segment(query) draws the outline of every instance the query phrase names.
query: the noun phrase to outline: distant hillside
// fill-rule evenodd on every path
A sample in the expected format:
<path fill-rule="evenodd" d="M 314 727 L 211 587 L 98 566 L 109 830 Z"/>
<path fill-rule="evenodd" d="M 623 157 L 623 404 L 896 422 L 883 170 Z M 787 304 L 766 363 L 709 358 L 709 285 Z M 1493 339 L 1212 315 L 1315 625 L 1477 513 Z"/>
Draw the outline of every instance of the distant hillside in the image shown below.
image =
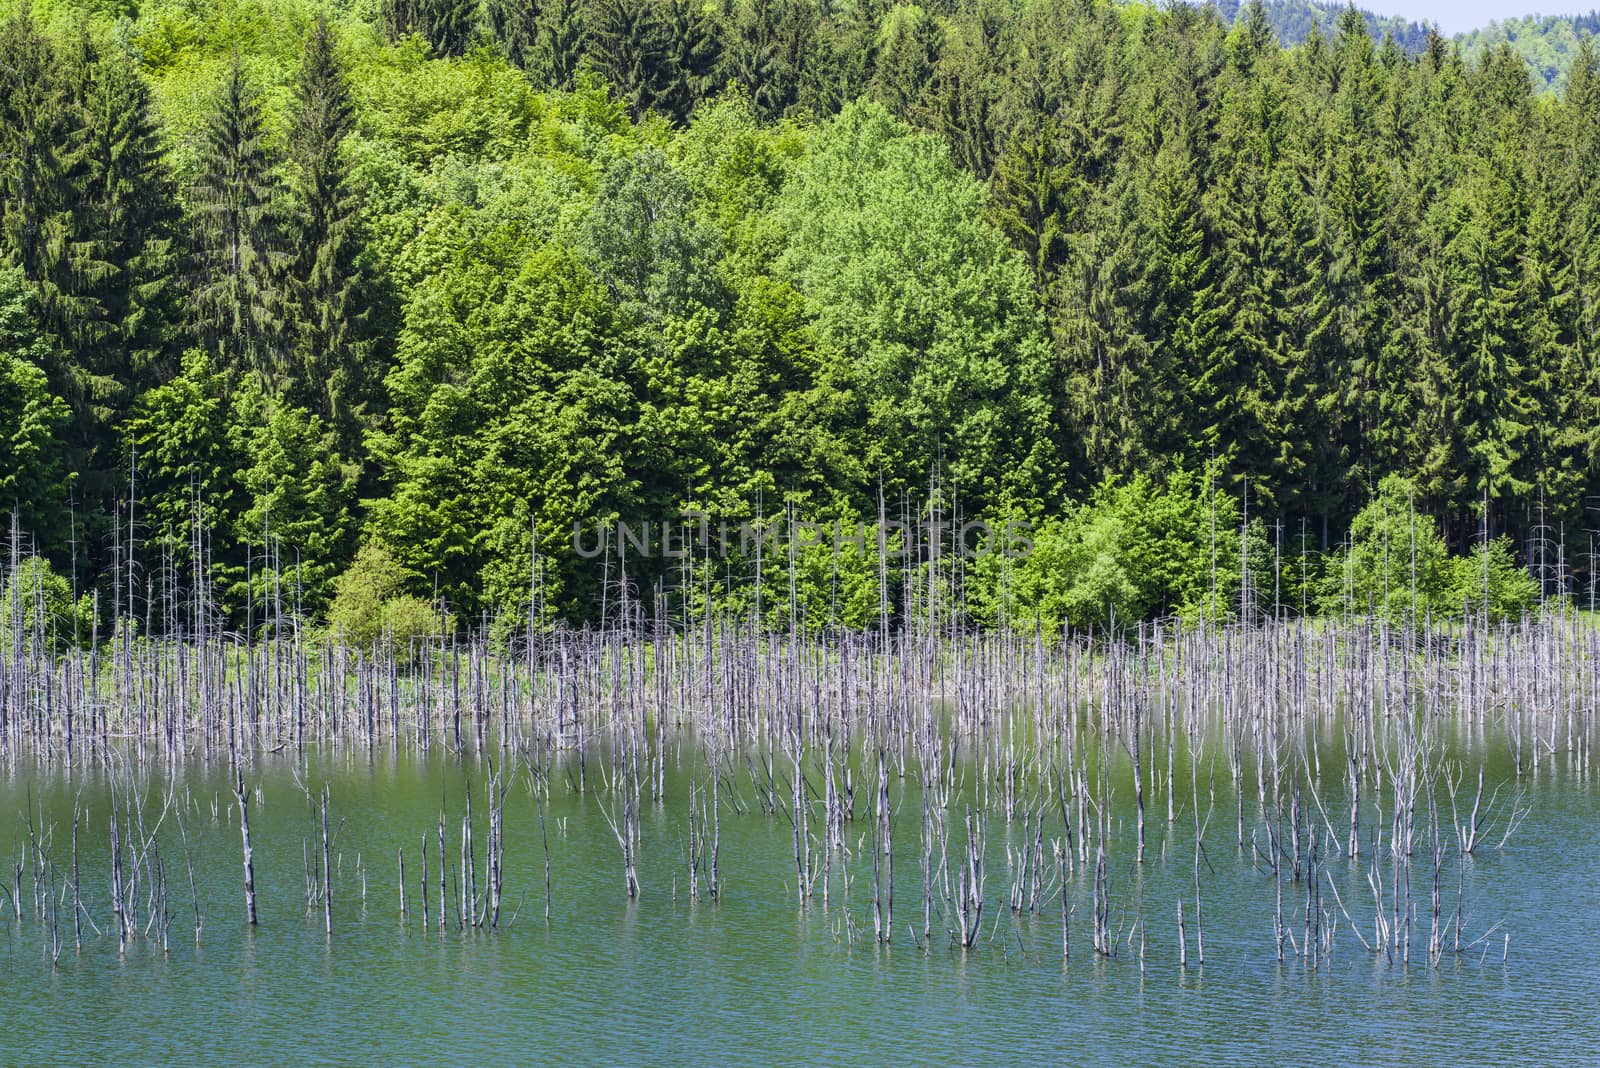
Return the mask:
<path fill-rule="evenodd" d="M 1475 57 L 1506 44 L 1525 59 L 1530 70 L 1545 88 L 1555 88 L 1564 80 L 1581 39 L 1600 33 L 1600 11 L 1578 16 L 1550 16 L 1534 15 L 1491 22 L 1488 26 L 1454 36 L 1464 56 Z M 1264 0 L 1268 19 L 1284 45 L 1302 43 L 1315 25 L 1326 36 L 1332 36 L 1346 4 L 1316 0 Z M 1424 49 L 1430 25 L 1395 17 L 1384 17 L 1359 8 L 1375 41 L 1391 35 L 1401 47 L 1414 52 Z M 1242 15 L 1247 0 L 1219 0 L 1217 7 L 1225 21 L 1231 23 Z"/>
<path fill-rule="evenodd" d="M 1564 79 L 1581 40 L 1600 31 L 1600 12 L 1577 16 L 1545 16 L 1535 15 L 1492 22 L 1486 27 L 1456 36 L 1464 53 L 1470 56 L 1508 44 L 1527 61 L 1531 69 L 1546 87 L 1555 87 Z"/>
<path fill-rule="evenodd" d="M 1264 0 L 1268 18 L 1283 45 L 1301 44 L 1315 26 L 1326 36 L 1333 35 L 1339 17 L 1346 9 L 1346 4 L 1316 0 Z M 1425 46 L 1429 25 L 1394 17 L 1382 17 L 1367 10 L 1360 9 L 1375 40 L 1381 41 L 1385 35 L 1393 36 L 1397 43 L 1409 51 L 1419 51 Z M 1231 23 L 1243 12 L 1247 0 L 1219 0 L 1217 7 L 1226 22 Z"/>

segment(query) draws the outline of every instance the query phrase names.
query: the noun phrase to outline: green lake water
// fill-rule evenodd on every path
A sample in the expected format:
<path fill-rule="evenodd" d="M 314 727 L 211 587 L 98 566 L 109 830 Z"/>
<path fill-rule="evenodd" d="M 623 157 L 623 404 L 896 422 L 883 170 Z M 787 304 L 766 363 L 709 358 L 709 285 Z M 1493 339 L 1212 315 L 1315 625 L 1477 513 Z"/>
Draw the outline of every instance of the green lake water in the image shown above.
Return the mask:
<path fill-rule="evenodd" d="M 1446 909 L 1453 913 L 1460 878 L 1467 943 L 1502 925 L 1467 952 L 1427 965 L 1425 900 L 1419 905 L 1410 966 L 1365 951 L 1341 915 L 1331 958 L 1313 969 L 1298 959 L 1274 960 L 1272 879 L 1234 839 L 1231 804 L 1220 787 L 1203 866 L 1205 965 L 1196 964 L 1192 914 L 1189 968 L 1178 966 L 1176 900 L 1192 896 L 1193 825 L 1186 807 L 1169 829 L 1163 800 L 1152 801 L 1147 862 L 1132 864 L 1131 828 L 1119 824 L 1109 867 L 1118 956 L 1098 959 L 1089 947 L 1090 876 L 1081 866 L 1067 884 L 1074 925 L 1071 957 L 1062 960 L 1060 904 L 1053 891 L 1037 915 L 1009 911 L 1006 844 L 1021 845 L 1022 827 L 990 814 L 985 934 L 973 950 L 956 948 L 935 916 L 932 944 L 920 947 L 922 876 L 917 860 L 918 803 L 897 784 L 894 942 L 874 943 L 867 845 L 858 852 L 850 894 L 796 901 L 792 829 L 784 814 L 763 815 L 742 777 L 742 815 L 725 808 L 721 824 L 721 901 L 688 897 L 686 776 L 669 773 L 664 805 L 646 800 L 641 827 L 640 898 L 627 900 L 617 843 L 592 792 L 580 798 L 558 778 L 548 810 L 553 912 L 547 924 L 538 816 L 524 777 L 506 793 L 506 907 L 500 930 L 423 930 L 417 917 L 418 839 L 433 832 L 444 795 L 455 862 L 464 772 L 481 788 L 476 762 L 359 750 L 309 763 L 264 756 L 253 777 L 261 793 L 252 813 L 261 926 L 245 925 L 237 826 L 224 773 L 186 768 L 154 775 L 145 807 L 155 813 L 166 782 L 176 783 L 195 865 L 204 930 L 197 946 L 186 869 L 172 815 L 158 832 L 169 878 L 170 952 L 143 936 L 121 957 L 109 931 L 73 949 L 69 898 L 56 931 L 65 944 L 52 965 L 49 926 L 33 913 L 29 876 L 23 875 L 24 917 L 0 919 L 0 1062 L 8 1064 L 655 1064 L 1420 1063 L 1600 1064 L 1600 796 L 1592 783 L 1547 768 L 1519 784 L 1529 813 L 1502 850 L 1491 842 L 1459 868 L 1452 849 L 1445 864 Z M 103 928 L 110 917 L 105 774 L 16 768 L 0 779 L 0 810 L 10 858 L 26 854 L 25 809 L 54 830 L 48 853 L 66 870 L 74 799 L 84 806 L 79 849 L 85 907 Z M 306 793 L 327 784 L 336 831 L 333 936 L 306 906 L 303 852 L 314 833 Z M 1327 867 L 1369 941 L 1373 908 L 1362 867 L 1334 858 Z M 406 849 L 409 918 L 398 914 L 396 849 Z M 864 814 L 848 832 L 853 847 L 870 829 Z M 1063 833 L 1059 819 L 1046 818 L 1046 838 Z M 1419 858 L 1415 892 L 1427 897 Z M 1286 882 L 1285 913 L 1298 907 Z"/>

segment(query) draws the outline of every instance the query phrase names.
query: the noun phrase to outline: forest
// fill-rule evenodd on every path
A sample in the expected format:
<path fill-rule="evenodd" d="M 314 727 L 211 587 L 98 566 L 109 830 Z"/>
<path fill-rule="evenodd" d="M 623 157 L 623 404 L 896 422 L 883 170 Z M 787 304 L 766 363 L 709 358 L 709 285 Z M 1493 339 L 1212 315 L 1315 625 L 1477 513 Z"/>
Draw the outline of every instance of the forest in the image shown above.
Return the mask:
<path fill-rule="evenodd" d="M 1267 20 L 1280 42 L 1286 45 L 1301 45 L 1313 32 L 1324 37 L 1335 31 L 1344 12 L 1354 5 L 1326 0 L 1262 0 Z M 1390 37 L 1407 52 L 1419 52 L 1427 47 L 1430 27 L 1426 24 L 1392 16 L 1386 17 L 1361 7 L 1356 7 L 1364 18 L 1369 34 L 1379 43 Z M 1239 0 L 1218 0 L 1215 6 L 1226 22 L 1232 25 L 1245 13 L 1248 4 Z"/>
<path fill-rule="evenodd" d="M 716 604 L 825 625 L 884 626 L 912 572 L 933 573 L 973 623 L 1097 627 L 1178 613 L 1522 611 L 1563 593 L 1588 604 L 1600 446 L 1600 68 L 1585 39 L 1559 92 L 1546 93 L 1507 46 L 1472 54 L 1432 34 L 1416 52 L 1373 39 L 1361 12 L 1285 48 L 1254 1 L 1230 25 L 1215 9 L 1084 0 L 942 0 L 922 6 L 865 0 L 392 0 L 322 4 L 303 0 L 41 0 L 12 7 L 0 30 L 0 491 L 5 506 L 7 614 L 40 604 L 79 642 L 123 618 L 153 632 L 194 604 L 237 628 L 260 622 L 262 606 L 358 634 L 601 619 L 621 595 L 683 611 Z M 586 559 L 573 531 L 688 514 L 734 523 L 866 524 L 878 537 L 783 552 Z M 892 574 L 884 562 L 889 517 L 1026 520 L 1033 551 L 951 561 L 902 541 Z"/>
<path fill-rule="evenodd" d="M 1600 12 L 1592 11 L 1584 15 L 1558 16 L 1531 15 L 1497 20 L 1458 37 L 1466 54 L 1473 55 L 1507 45 L 1525 58 L 1539 80 L 1547 86 L 1556 87 L 1564 80 L 1583 41 L 1592 37 L 1600 27 Z"/>

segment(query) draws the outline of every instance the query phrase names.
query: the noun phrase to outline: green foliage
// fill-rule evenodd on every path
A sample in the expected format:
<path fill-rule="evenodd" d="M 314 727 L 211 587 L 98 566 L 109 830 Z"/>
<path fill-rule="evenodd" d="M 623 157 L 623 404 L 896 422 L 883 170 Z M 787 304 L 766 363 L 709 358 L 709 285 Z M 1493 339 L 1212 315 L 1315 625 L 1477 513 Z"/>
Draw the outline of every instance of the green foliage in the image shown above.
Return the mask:
<path fill-rule="evenodd" d="M 276 170 L 266 147 L 262 106 L 242 64 L 237 59 L 230 65 L 204 131 L 201 152 L 203 170 L 193 196 L 200 274 L 191 304 L 197 333 L 209 348 L 225 354 L 234 367 L 257 372 L 275 382 L 282 382 L 285 371 L 284 316 L 281 288 L 282 226 Z"/>
<path fill-rule="evenodd" d="M 1321 598 L 1325 613 L 1370 615 L 1393 622 L 1445 615 L 1454 609 L 1451 585 L 1454 571 L 1436 521 L 1418 510 L 1416 489 L 1411 482 L 1397 475 L 1383 479 L 1373 498 L 1354 518 L 1344 552 L 1333 555 L 1327 563 Z"/>
<path fill-rule="evenodd" d="M 606 80 L 616 98 L 621 101 L 636 120 L 655 105 L 666 89 L 667 67 L 671 42 L 661 5 L 653 0 L 590 0 L 584 16 L 589 38 L 587 56 L 594 69 Z"/>
<path fill-rule="evenodd" d="M 253 574 L 252 595 L 258 599 L 280 596 L 308 614 L 320 614 L 332 594 L 332 579 L 349 552 L 353 531 L 350 510 L 353 503 L 356 471 L 339 457 L 335 435 L 312 413 L 263 398 L 247 388 L 238 403 L 248 419 L 246 451 L 253 461 L 241 472 L 241 482 L 250 502 L 239 518 L 239 534 L 259 560 Z"/>
<path fill-rule="evenodd" d="M 1001 539 L 977 562 L 969 588 L 982 619 L 1055 634 L 1065 626 L 1081 629 L 1129 625 L 1155 617 L 1224 619 L 1238 615 L 1242 575 L 1241 554 L 1248 551 L 1252 572 L 1271 575 L 1270 560 L 1259 527 L 1242 530 L 1237 502 L 1212 488 L 1205 479 L 1176 473 L 1163 484 L 1141 477 L 1124 484 L 1104 483 L 1084 505 L 1069 508 L 1063 516 L 1042 518 L 1028 534 L 1032 549 L 1023 552 L 1017 538 Z"/>
<path fill-rule="evenodd" d="M 72 587 L 67 578 L 55 572 L 47 561 L 37 556 L 20 558 L 0 583 L 0 641 L 8 648 L 63 650 L 75 644 L 88 645 L 93 636 L 94 612 L 92 597 L 86 593 L 74 601 Z"/>
<path fill-rule="evenodd" d="M 268 599 L 286 613 L 321 614 L 361 543 L 381 542 L 406 580 L 357 612 L 372 635 L 392 600 L 395 629 L 433 634 L 440 607 L 499 629 L 616 617 L 620 557 L 579 555 L 571 530 L 705 512 L 719 521 L 931 513 L 1031 518 L 1037 552 L 882 574 L 871 554 L 812 545 L 762 561 L 761 610 L 770 622 L 817 627 L 908 623 L 925 580 L 984 622 L 1059 628 L 1301 610 L 1453 616 L 1468 602 L 1509 617 L 1533 597 L 1512 546 L 1582 538 L 1600 475 L 1600 69 L 1591 44 L 1573 39 L 1561 90 L 1541 96 L 1512 50 L 1454 50 L 1435 34 L 1316 4 L 906 3 L 377 0 L 326 9 L 302 0 L 116 4 L 55 0 L 0 25 L 0 491 L 41 552 L 105 595 L 126 582 L 126 551 L 239 627 Z M 754 558 L 741 551 L 712 559 L 629 558 L 626 594 L 633 609 L 687 620 L 713 604 L 753 612 Z M 1478 550 L 1481 529 L 1508 536 Z"/>
<path fill-rule="evenodd" d="M 863 439 L 863 476 L 880 477 L 892 499 L 927 486 L 930 461 L 939 457 L 957 491 L 985 505 L 1009 495 L 1038 493 L 1051 443 L 1044 422 L 1044 352 L 1037 307 L 1024 263 L 982 219 L 983 189 L 955 167 L 943 145 L 898 123 L 878 105 L 855 104 L 839 115 L 786 186 L 777 213 L 789 233 L 781 264 L 814 311 L 817 339 L 829 364 L 826 374 L 847 395 Z"/>
<path fill-rule="evenodd" d="M 717 235 L 692 216 L 689 184 L 652 145 L 637 153 L 615 160 L 606 172 L 588 222 L 586 244 L 595 261 L 598 274 L 619 306 L 649 317 L 687 310 L 691 304 L 710 306 L 723 302 L 718 283 L 709 270 L 717 256 Z"/>
<path fill-rule="evenodd" d="M 750 0 L 732 6 L 722 58 L 722 75 L 731 84 L 741 86 L 759 117 L 770 121 L 790 114 L 800 105 L 805 65 L 811 46 L 813 15 L 807 0 Z"/>
<path fill-rule="evenodd" d="M 332 33 L 325 18 L 319 18 L 307 42 L 305 57 L 296 80 L 288 136 L 289 157 L 293 167 L 288 193 L 294 252 L 291 269 L 294 363 L 290 397 L 334 427 L 345 452 L 355 447 L 380 375 L 373 365 L 375 353 L 370 334 L 374 293 L 362 261 L 364 235 L 344 144 L 354 127 L 354 107 L 334 53 Z"/>
<path fill-rule="evenodd" d="M 369 540 L 362 545 L 348 569 L 335 580 L 334 595 L 328 611 L 328 627 L 341 641 L 355 648 L 369 648 L 381 633 L 381 608 L 385 602 L 403 592 L 407 575 L 388 549 L 379 541 Z"/>
<path fill-rule="evenodd" d="M 583 10 L 583 0 L 548 0 L 539 7 L 534 43 L 527 65 L 527 70 L 537 83 L 552 89 L 562 90 L 571 88 L 581 63 L 587 31 Z"/>
<path fill-rule="evenodd" d="M 162 379 L 175 370 L 175 351 L 181 340 L 183 286 L 188 265 L 188 249 L 174 187 L 164 157 L 150 94 L 132 59 L 118 50 L 98 58 L 89 48 L 80 56 L 84 133 L 82 198 L 76 209 L 84 237 L 75 251 L 82 300 L 94 312 L 62 335 L 73 354 L 76 410 L 72 434 L 85 500 L 103 509 L 121 480 L 117 428 L 135 402 L 139 383 Z"/>
<path fill-rule="evenodd" d="M 250 415 L 241 410 L 228 376 L 204 350 L 194 349 L 185 354 L 181 373 L 162 385 L 146 391 L 124 427 L 128 465 L 139 473 L 138 517 L 149 533 L 149 548 L 160 552 L 192 581 L 208 568 L 210 581 L 231 597 L 247 565 L 240 542 L 239 520 L 249 502 L 239 474 L 248 463 L 248 439 L 241 425 Z"/>
<path fill-rule="evenodd" d="M 57 542 L 65 519 L 65 498 L 60 434 L 69 417 L 65 403 L 51 392 L 45 369 L 51 358 L 50 346 L 36 322 L 33 310 L 33 292 L 18 268 L 0 268 L 0 508 L 11 512 L 14 522 L 48 545 Z"/>
<path fill-rule="evenodd" d="M 1450 586 L 1446 598 L 1453 611 L 1466 612 L 1494 621 L 1515 620 L 1536 609 L 1541 598 L 1539 584 L 1528 569 L 1515 561 L 1510 539 L 1503 536 L 1476 546 L 1470 555 L 1450 560 Z"/>
<path fill-rule="evenodd" d="M 476 27 L 478 5 L 469 0 L 383 0 L 381 18 L 384 28 L 389 35 L 397 39 L 415 33 L 426 41 L 439 56 L 460 56 L 466 53 L 473 40 Z"/>
<path fill-rule="evenodd" d="M 1415 486 L 1393 475 L 1382 482 L 1375 497 L 1355 518 L 1347 547 L 1327 560 L 1322 592 L 1323 609 L 1330 614 L 1370 615 L 1390 621 L 1459 618 L 1465 612 L 1495 620 L 1514 619 L 1534 609 L 1540 600 L 1539 583 L 1513 556 L 1511 540 L 1503 536 L 1477 545 L 1468 556 L 1450 557 L 1434 520 L 1415 511 Z"/>
<path fill-rule="evenodd" d="M 327 621 L 330 634 L 348 647 L 365 651 L 383 643 L 397 650 L 411 651 L 422 641 L 446 634 L 454 625 L 447 620 L 442 621 L 437 608 L 428 601 L 404 592 L 409 576 L 382 542 L 368 541 L 359 550 L 349 568 L 335 580 L 333 598 L 328 608 Z"/>
<path fill-rule="evenodd" d="M 454 618 L 448 615 L 441 617 L 436 605 L 419 597 L 404 595 L 387 600 L 382 604 L 379 614 L 379 630 L 385 641 L 396 651 L 401 662 L 415 662 L 425 651 L 429 643 L 448 638 L 455 628 Z"/>

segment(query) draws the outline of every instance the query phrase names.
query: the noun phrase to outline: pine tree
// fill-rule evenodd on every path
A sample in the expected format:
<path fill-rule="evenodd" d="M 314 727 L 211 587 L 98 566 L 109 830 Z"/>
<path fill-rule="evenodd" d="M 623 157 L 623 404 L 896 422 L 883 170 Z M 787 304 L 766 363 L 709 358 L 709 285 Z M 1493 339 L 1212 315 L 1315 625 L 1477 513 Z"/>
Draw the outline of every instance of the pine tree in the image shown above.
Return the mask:
<path fill-rule="evenodd" d="M 1215 234 L 1202 197 L 1202 184 L 1209 168 L 1203 103 L 1210 91 L 1206 57 L 1197 43 L 1183 37 L 1173 43 L 1163 79 L 1165 120 L 1151 156 L 1136 181 L 1138 221 L 1135 283 L 1128 291 L 1130 313 L 1150 349 L 1141 384 L 1143 433 L 1154 454 L 1196 470 L 1217 459 L 1228 464 L 1235 444 L 1239 391 L 1237 354 L 1219 342 L 1226 315 L 1220 300 Z"/>
<path fill-rule="evenodd" d="M 477 0 L 380 0 L 379 24 L 390 39 L 397 40 L 410 34 L 420 34 L 439 56 L 461 56 L 471 46 L 477 27 Z M 513 20 L 524 16 L 500 5 L 515 7 L 516 0 L 500 0 L 500 4 L 490 5 L 490 30 L 500 35 L 499 18 Z"/>
<path fill-rule="evenodd" d="M 1334 481 L 1353 488 L 1371 480 L 1382 468 L 1373 451 L 1381 442 L 1374 434 L 1373 416 L 1386 392 L 1381 348 L 1393 329 L 1392 181 L 1390 171 L 1381 158 L 1377 135 L 1383 89 L 1372 43 L 1359 12 L 1347 11 L 1341 18 L 1332 48 L 1298 57 L 1327 88 L 1332 131 L 1312 144 L 1318 162 L 1313 187 L 1318 207 L 1319 231 L 1315 244 L 1307 249 L 1308 261 L 1317 265 L 1318 283 L 1307 293 L 1303 317 L 1308 365 L 1313 372 L 1313 389 L 1323 398 L 1325 431 L 1331 443 L 1319 472 L 1317 494 L 1328 517 L 1342 521 L 1356 510 Z"/>
<path fill-rule="evenodd" d="M 529 70 L 534 57 L 543 7 L 534 0 L 489 0 L 485 5 L 488 27 L 512 64 L 525 71 Z"/>
<path fill-rule="evenodd" d="M 69 194 L 63 176 L 69 165 L 67 158 L 76 151 L 77 135 L 59 61 L 49 43 L 39 34 L 26 7 L 0 25 L 0 193 L 0 230 L 7 252 L 34 284 L 47 282 L 62 256 L 55 240 Z"/>
<path fill-rule="evenodd" d="M 193 192 L 198 274 L 191 304 L 197 335 L 232 367 L 256 370 L 275 386 L 282 386 L 285 374 L 283 267 L 281 203 L 274 162 L 265 148 L 261 107 L 239 61 L 232 62 L 202 135 L 200 156 L 204 168 Z"/>
<path fill-rule="evenodd" d="M 1145 229 L 1142 282 L 1145 301 L 1137 313 L 1143 334 L 1152 346 L 1152 362 L 1145 370 L 1155 397 L 1169 398 L 1170 410 L 1149 410 L 1145 432 L 1160 456 L 1181 457 L 1184 465 L 1195 471 L 1214 458 L 1230 465 L 1237 445 L 1238 354 L 1218 342 L 1225 313 L 1219 299 L 1212 241 L 1196 175 L 1198 163 L 1191 147 L 1180 136 L 1169 139 L 1158 152 L 1141 201 Z"/>
<path fill-rule="evenodd" d="M 1501 153 L 1501 162 L 1479 181 L 1464 188 L 1455 207 L 1454 235 L 1446 249 L 1451 273 L 1454 323 L 1450 356 L 1455 372 L 1456 469 L 1464 475 L 1466 497 L 1453 502 L 1462 513 L 1487 495 L 1502 521 L 1493 525 L 1502 529 L 1510 498 L 1523 498 L 1532 488 L 1521 462 L 1527 454 L 1531 421 L 1538 417 L 1532 406 L 1521 271 L 1522 217 L 1526 209 L 1521 171 L 1509 148 Z"/>
<path fill-rule="evenodd" d="M 868 91 L 876 68 L 878 41 L 878 18 L 883 5 L 880 0 L 822 4 L 809 44 L 810 50 L 801 69 L 801 82 L 797 91 L 799 103 L 817 116 L 831 116 Z"/>
<path fill-rule="evenodd" d="M 931 114 L 931 123 L 946 140 L 956 160 L 982 181 L 990 178 L 1000 149 L 998 102 L 1002 92 L 1001 54 L 1004 25 L 997 9 L 990 3 L 960 12 L 947 34 L 926 107 Z"/>
<path fill-rule="evenodd" d="M 87 69 L 82 110 L 84 127 L 83 182 L 76 200 L 84 238 L 82 260 L 96 269 L 78 273 L 102 318 L 95 329 L 80 336 L 73 345 L 81 379 L 94 386 L 75 426 L 76 447 L 82 450 L 83 500 L 106 509 L 122 479 L 122 462 L 116 432 L 140 391 L 175 374 L 183 338 L 182 280 L 188 264 L 181 215 L 154 116 L 149 91 L 130 57 L 119 52 L 93 62 Z"/>
<path fill-rule="evenodd" d="M 164 153 L 149 91 L 130 56 L 118 52 L 96 63 L 84 106 L 87 141 L 85 159 L 87 182 L 83 199 L 87 238 L 97 246 L 96 259 L 110 266 L 113 273 L 96 288 L 106 313 L 121 362 L 106 361 L 105 366 L 121 379 L 163 378 L 175 372 L 180 341 L 180 280 L 187 259 L 175 187 L 164 161 Z"/>
<path fill-rule="evenodd" d="M 813 52 L 816 21 L 814 10 L 806 0 L 751 0 L 730 14 L 723 57 L 725 79 L 744 88 L 757 115 L 767 121 L 786 115 L 798 104 L 804 70 Z"/>
<path fill-rule="evenodd" d="M 58 55 L 23 15 L 8 22 L 0 35 L 0 52 L 5 52 L 4 131 L 0 133 L 0 179 L 6 187 L 3 215 L 4 245 L 36 287 L 40 320 L 56 339 L 47 368 L 52 392 L 68 401 L 73 416 L 60 441 L 91 523 L 107 509 L 121 474 L 115 430 L 139 387 L 170 370 L 179 316 L 176 276 L 181 270 L 177 209 L 144 84 L 126 55 L 99 56 L 85 31 L 72 38 Z"/>
<path fill-rule="evenodd" d="M 319 18 L 311 33 L 295 84 L 288 139 L 291 174 L 288 191 L 294 240 L 292 278 L 294 370 L 289 392 L 292 402 L 308 408 L 336 431 L 347 454 L 353 451 L 376 371 L 370 364 L 373 346 L 369 337 L 367 283 L 361 264 L 362 224 L 342 146 L 355 121 L 349 91 L 335 56 L 327 20 Z"/>
<path fill-rule="evenodd" d="M 558 90 L 570 88 L 583 56 L 587 35 L 582 0 L 546 0 L 539 9 L 534 44 L 528 61 L 527 72 L 536 85 Z"/>
<path fill-rule="evenodd" d="M 1551 203 L 1545 218 L 1553 231 L 1548 238 L 1558 247 L 1550 253 L 1566 294 L 1557 316 L 1566 347 L 1566 364 L 1560 372 L 1566 398 L 1563 404 L 1583 451 L 1590 493 L 1600 484 L 1600 57 L 1592 39 L 1581 41 L 1553 122 L 1552 143 L 1542 157 L 1553 170 Z"/>
<path fill-rule="evenodd" d="M 634 0 L 591 0 L 584 16 L 589 35 L 588 60 L 608 83 L 614 98 L 622 102 L 635 120 L 655 105 L 667 85 L 666 68 L 669 58 L 670 43 L 660 7 L 655 1 L 641 3 Z"/>
<path fill-rule="evenodd" d="M 664 34 L 667 42 L 663 79 L 655 105 L 679 124 L 686 124 L 696 105 L 711 95 L 717 82 L 722 48 L 719 23 L 707 14 L 697 0 L 659 0 Z"/>
<path fill-rule="evenodd" d="M 900 5 L 890 11 L 881 28 L 874 84 L 876 95 L 894 114 L 909 121 L 921 120 L 929 101 L 930 91 L 944 46 L 944 32 L 937 19 L 915 5 Z"/>
<path fill-rule="evenodd" d="M 1229 40 L 1230 62 L 1221 93 L 1213 167 L 1213 184 L 1206 196 L 1206 212 L 1216 233 L 1221 325 L 1217 347 L 1233 365 L 1233 396 L 1211 400 L 1229 408 L 1226 450 L 1219 458 L 1231 461 L 1230 477 L 1249 481 L 1253 511 L 1304 513 L 1304 489 L 1313 430 L 1310 389 L 1304 353 L 1295 334 L 1290 297 L 1302 289 L 1308 273 L 1298 254 L 1309 229 L 1304 172 L 1292 157 L 1286 90 L 1258 2 L 1234 28 Z"/>
<path fill-rule="evenodd" d="M 989 216 L 1023 254 L 1034 276 L 1035 286 L 1042 297 L 1046 296 L 1067 255 L 1069 232 L 1086 204 L 1085 191 L 1067 160 L 1061 157 L 1062 144 L 1053 123 L 1046 119 L 1034 128 L 1016 131 L 996 162 Z"/>
<path fill-rule="evenodd" d="M 436 52 L 442 56 L 460 56 L 465 54 L 472 43 L 477 27 L 477 0 L 418 0 L 418 13 L 420 28 Z"/>
<path fill-rule="evenodd" d="M 419 32 L 418 25 L 419 18 L 416 0 L 381 0 L 378 16 L 378 24 L 386 36 L 392 41 L 396 41 L 413 32 Z"/>
<path fill-rule="evenodd" d="M 1236 24 L 1231 43 L 1233 61 L 1239 69 L 1247 72 L 1252 71 L 1258 61 L 1276 47 L 1276 38 L 1269 22 L 1264 3 L 1260 0 L 1249 0 L 1244 7 L 1244 12 Z"/>
<path fill-rule="evenodd" d="M 81 413 L 101 387 L 75 359 L 78 346 L 102 339 L 106 334 L 105 314 L 85 284 L 103 274 L 81 232 L 85 220 L 77 202 L 84 184 L 84 129 L 80 104 L 92 55 L 79 54 L 77 64 L 64 64 L 50 43 L 41 36 L 26 9 L 0 26 L 0 199 L 0 239 L 7 255 L 37 288 L 40 321 L 60 342 L 58 358 L 50 369 L 52 387 Z M 77 48 L 87 49 L 87 39 L 79 37 Z"/>

